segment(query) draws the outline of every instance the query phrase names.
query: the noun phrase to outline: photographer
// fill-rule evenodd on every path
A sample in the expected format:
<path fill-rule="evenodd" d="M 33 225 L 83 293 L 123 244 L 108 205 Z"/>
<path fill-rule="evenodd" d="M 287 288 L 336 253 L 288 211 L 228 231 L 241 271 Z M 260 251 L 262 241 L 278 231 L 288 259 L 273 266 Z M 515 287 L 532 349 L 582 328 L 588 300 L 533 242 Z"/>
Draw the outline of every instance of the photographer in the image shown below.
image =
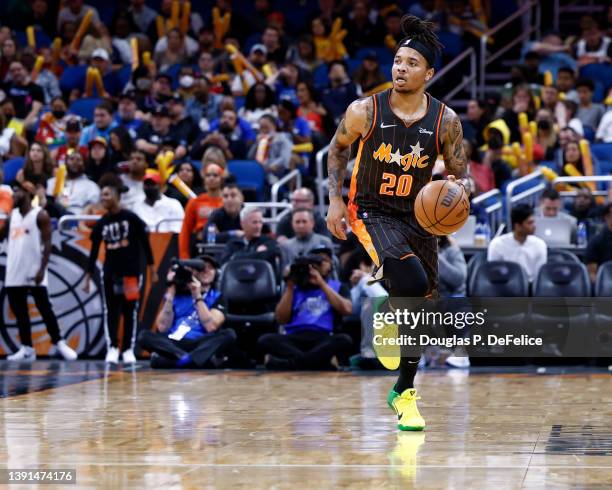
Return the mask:
<path fill-rule="evenodd" d="M 296 259 L 292 265 L 286 281 L 286 288 L 276 309 L 276 320 L 283 325 L 284 334 L 266 334 L 259 339 L 258 346 L 266 354 L 265 364 L 268 369 L 329 369 L 338 367 L 337 356 L 347 354 L 352 344 L 351 338 L 345 334 L 333 334 L 334 326 L 345 316 L 351 314 L 352 307 L 349 290 L 338 281 L 329 278 L 332 268 L 332 250 L 326 247 L 320 247 L 313 250 L 307 255 Z"/>
<path fill-rule="evenodd" d="M 219 330 L 225 320 L 220 292 L 213 288 L 217 272 L 218 264 L 212 256 L 204 255 L 198 259 L 177 261 L 167 276 L 168 286 L 163 306 L 156 320 L 157 332 L 149 331 L 141 331 L 137 338 L 140 347 L 151 352 L 151 368 L 199 368 L 215 366 L 216 357 L 230 350 L 236 340 L 236 333 L 231 329 Z"/>

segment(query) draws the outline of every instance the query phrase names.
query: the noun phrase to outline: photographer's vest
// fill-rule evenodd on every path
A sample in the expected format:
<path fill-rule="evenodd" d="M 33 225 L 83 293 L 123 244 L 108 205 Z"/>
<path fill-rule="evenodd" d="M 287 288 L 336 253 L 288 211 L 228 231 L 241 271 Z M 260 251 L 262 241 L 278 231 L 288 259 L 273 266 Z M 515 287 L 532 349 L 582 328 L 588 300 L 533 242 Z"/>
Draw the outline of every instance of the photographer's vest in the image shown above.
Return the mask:
<path fill-rule="evenodd" d="M 291 322 L 284 326 L 284 331 L 289 334 L 305 329 L 326 331 L 330 333 L 333 331 L 334 317 L 334 310 L 322 289 L 313 289 L 305 290 L 295 287 L 293 295 Z M 339 281 L 331 279 L 326 281 L 330 288 L 339 293 L 341 285 Z"/>

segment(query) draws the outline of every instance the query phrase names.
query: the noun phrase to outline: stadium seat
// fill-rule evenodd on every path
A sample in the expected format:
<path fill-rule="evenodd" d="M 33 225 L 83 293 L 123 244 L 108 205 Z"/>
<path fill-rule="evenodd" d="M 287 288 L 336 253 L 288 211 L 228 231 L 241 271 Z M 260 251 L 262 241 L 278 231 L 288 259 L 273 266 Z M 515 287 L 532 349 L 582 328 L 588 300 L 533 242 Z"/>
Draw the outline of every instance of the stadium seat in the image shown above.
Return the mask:
<path fill-rule="evenodd" d="M 313 83 L 317 89 L 321 89 L 325 87 L 329 84 L 328 72 L 328 68 L 327 64 L 321 64 L 314 69 L 313 76 Z"/>
<path fill-rule="evenodd" d="M 18 157 L 5 161 L 2 167 L 4 174 L 4 183 L 9 185 L 15 180 L 16 176 L 19 171 L 23 166 L 25 162 L 25 157 Z"/>
<path fill-rule="evenodd" d="M 178 86 L 178 77 L 180 70 L 181 69 L 183 65 L 179 63 L 178 63 L 171 66 L 162 72 L 162 73 L 171 77 L 172 79 L 172 88 L 177 90 Z"/>
<path fill-rule="evenodd" d="M 75 100 L 69 107 L 69 112 L 73 114 L 77 115 L 86 120 L 92 122 L 95 108 L 102 100 L 102 99 L 95 97 L 90 98 L 83 98 Z"/>
<path fill-rule="evenodd" d="M 378 59 L 379 65 L 390 64 L 393 62 L 393 53 L 386 47 L 380 46 L 375 47 L 368 47 L 362 48 L 356 51 L 354 58 L 360 62 L 371 52 L 375 52 Z"/>
<path fill-rule="evenodd" d="M 595 285 L 595 296 L 600 297 L 612 297 L 612 261 L 609 261 L 602 264 L 599 268 L 597 274 Z"/>
<path fill-rule="evenodd" d="M 535 283 L 533 295 L 539 297 L 586 297 L 591 296 L 591 286 L 588 272 L 584 264 L 573 262 L 546 263 L 540 270 Z"/>
<path fill-rule="evenodd" d="M 119 69 L 117 73 L 120 85 L 120 90 L 122 93 L 124 89 L 130 80 L 132 73 L 132 69 L 131 65 L 124 65 Z"/>
<path fill-rule="evenodd" d="M 580 68 L 580 77 L 591 79 L 595 84 L 595 90 L 593 96 L 593 102 L 598 103 L 602 101 L 605 96 L 606 89 L 612 79 L 612 66 L 607 63 L 591 63 Z"/>
<path fill-rule="evenodd" d="M 547 263 L 574 262 L 581 265 L 580 259 L 573 253 L 571 251 L 558 249 L 548 249 L 547 258 Z"/>
<path fill-rule="evenodd" d="M 37 49 L 49 47 L 51 44 L 51 40 L 47 34 L 41 28 L 37 26 L 34 31 L 35 40 Z M 15 36 L 17 43 L 22 46 L 28 46 L 27 35 L 25 31 L 16 31 Z"/>
<path fill-rule="evenodd" d="M 64 70 L 59 81 L 60 88 L 64 93 L 68 93 L 74 89 L 83 89 L 85 82 L 86 72 L 88 67 L 84 65 L 78 65 L 76 66 L 69 66 Z"/>
<path fill-rule="evenodd" d="M 241 325 L 249 327 L 255 325 L 273 325 L 275 321 L 274 309 L 278 298 L 277 284 L 272 266 L 265 260 L 237 259 L 229 262 L 225 265 L 221 278 L 221 290 L 226 310 L 226 317 L 230 325 Z"/>
<path fill-rule="evenodd" d="M 471 279 L 476 269 L 481 263 L 486 262 L 487 258 L 487 251 L 481 251 L 475 253 L 469 260 L 467 264 L 467 296 L 471 295 L 471 292 L 469 288 L 471 283 Z"/>
<path fill-rule="evenodd" d="M 594 155 L 599 162 L 600 168 L 600 172 L 603 174 L 608 174 L 612 172 L 612 143 L 601 143 L 597 144 L 592 144 L 591 147 L 592 154 Z"/>
<path fill-rule="evenodd" d="M 475 269 L 470 279 L 470 286 L 469 288 L 471 296 L 484 297 L 525 297 L 529 296 L 529 286 L 527 277 L 521 266 L 517 263 L 505 261 L 492 261 L 490 262 L 481 262 Z"/>
<path fill-rule="evenodd" d="M 265 181 L 266 177 L 264 168 L 255 160 L 231 160 L 227 166 L 229 172 L 235 176 L 238 186 L 244 191 L 251 191 L 255 193 L 256 201 L 264 201 L 264 195 Z"/>

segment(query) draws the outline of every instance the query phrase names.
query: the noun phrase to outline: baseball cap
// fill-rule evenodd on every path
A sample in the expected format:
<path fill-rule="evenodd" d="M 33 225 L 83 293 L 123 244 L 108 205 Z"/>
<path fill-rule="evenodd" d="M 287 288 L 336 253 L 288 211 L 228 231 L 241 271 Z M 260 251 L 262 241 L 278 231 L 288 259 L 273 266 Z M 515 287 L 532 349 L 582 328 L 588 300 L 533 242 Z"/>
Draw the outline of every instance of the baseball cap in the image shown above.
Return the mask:
<path fill-rule="evenodd" d="M 155 80 L 159 80 L 163 78 L 165 78 L 171 85 L 172 83 L 172 78 L 169 74 L 163 73 L 159 73 L 155 78 Z"/>
<path fill-rule="evenodd" d="M 268 51 L 264 44 L 258 43 L 254 45 L 253 45 L 250 50 L 250 54 L 252 54 L 257 51 L 259 51 L 266 55 L 268 54 Z"/>
<path fill-rule="evenodd" d="M 158 171 L 157 171 L 153 169 L 147 169 L 146 172 L 144 179 L 144 182 L 149 181 L 151 181 L 157 184 L 161 184 L 161 177 Z"/>
<path fill-rule="evenodd" d="M 133 90 L 128 90 L 119 95 L 119 100 L 127 99 L 132 101 L 136 101 L 137 100 L 137 96 L 135 91 Z"/>
<path fill-rule="evenodd" d="M 72 118 L 67 121 L 66 126 L 66 132 L 77 132 L 82 130 L 82 126 L 81 122 L 79 118 Z"/>
<path fill-rule="evenodd" d="M 164 106 L 159 106 L 155 107 L 151 114 L 154 116 L 160 116 L 169 117 L 170 115 L 168 109 Z"/>
<path fill-rule="evenodd" d="M 103 48 L 95 48 L 91 55 L 92 60 L 94 58 L 98 58 L 102 59 L 106 61 L 110 61 L 110 57 L 107 51 Z"/>
<path fill-rule="evenodd" d="M 89 147 L 91 148 L 95 143 L 100 144 L 104 146 L 104 147 L 108 147 L 108 143 L 105 138 L 101 137 L 97 137 L 95 138 L 89 142 Z"/>
<path fill-rule="evenodd" d="M 208 254 L 202 254 L 204 255 L 199 255 L 197 258 L 203 261 L 209 262 L 211 264 L 216 268 L 214 269 L 218 269 L 219 265 L 218 261 L 212 256 Z"/>
<path fill-rule="evenodd" d="M 322 245 L 320 246 L 316 246 L 313 248 L 309 250 L 308 254 L 310 255 L 315 254 L 319 254 L 323 253 L 328 255 L 331 259 L 333 257 L 333 253 L 332 249 L 326 246 Z"/>

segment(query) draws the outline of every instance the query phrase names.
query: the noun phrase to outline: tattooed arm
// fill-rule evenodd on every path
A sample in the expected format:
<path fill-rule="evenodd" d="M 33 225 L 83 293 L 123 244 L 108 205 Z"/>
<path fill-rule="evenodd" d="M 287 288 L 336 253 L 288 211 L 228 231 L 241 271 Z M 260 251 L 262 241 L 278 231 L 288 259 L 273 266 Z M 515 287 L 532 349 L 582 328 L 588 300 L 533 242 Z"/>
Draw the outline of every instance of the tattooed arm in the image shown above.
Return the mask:
<path fill-rule="evenodd" d="M 330 204 L 327 217 L 327 226 L 331 233 L 339 239 L 346 239 L 346 223 L 348 223 L 348 211 L 342 197 L 342 189 L 346 173 L 347 166 L 350 154 L 350 145 L 359 137 L 366 136 L 370 129 L 374 115 L 374 110 L 372 98 L 368 97 L 353 102 L 348 108 L 344 118 L 341 122 L 330 144 L 328 156 L 329 196 Z"/>
<path fill-rule="evenodd" d="M 440 136 L 443 150 L 442 151 L 446 168 L 449 174 L 449 180 L 457 179 L 458 183 L 462 184 L 469 196 L 471 192 L 470 180 L 468 174 L 467 158 L 464 151 L 463 144 L 463 135 L 461 122 L 459 117 L 452 109 L 445 107 L 441 125 L 442 127 Z"/>

